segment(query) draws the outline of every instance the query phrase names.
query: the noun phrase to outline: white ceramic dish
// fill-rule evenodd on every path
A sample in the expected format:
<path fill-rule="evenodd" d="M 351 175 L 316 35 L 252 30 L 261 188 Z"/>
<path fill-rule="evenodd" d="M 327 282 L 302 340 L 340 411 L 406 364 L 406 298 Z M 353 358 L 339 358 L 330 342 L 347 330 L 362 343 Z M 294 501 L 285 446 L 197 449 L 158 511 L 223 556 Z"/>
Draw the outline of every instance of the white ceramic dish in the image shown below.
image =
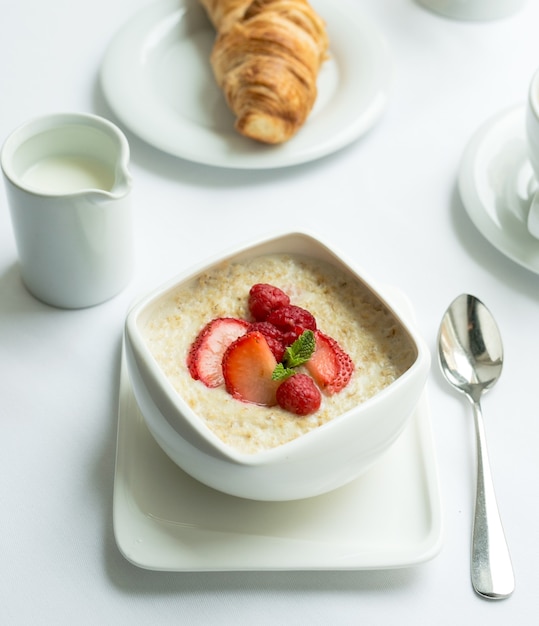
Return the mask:
<path fill-rule="evenodd" d="M 379 460 L 401 433 L 412 414 L 423 392 L 430 366 L 430 353 L 413 325 L 409 324 L 399 311 L 398 307 L 384 296 L 366 272 L 355 267 L 334 250 L 315 236 L 300 232 L 287 232 L 266 237 L 217 256 L 158 287 L 134 305 L 128 314 L 125 325 L 126 355 L 129 373 L 135 396 L 150 431 L 163 450 L 183 469 L 204 484 L 229 494 L 257 500 L 280 501 L 316 496 L 341 486 L 356 478 Z M 386 308 L 411 342 L 414 358 L 409 368 L 387 387 L 321 426 L 285 444 L 251 454 L 244 453 L 226 444 L 210 430 L 173 386 L 155 360 L 146 340 L 144 330 L 161 305 L 178 286 L 195 282 L 200 274 L 225 263 L 235 263 L 270 254 L 292 254 L 320 260 L 336 267 L 347 276 L 347 280 L 369 290 L 382 308 Z"/>
<path fill-rule="evenodd" d="M 325 495 L 301 501 L 271 503 L 240 499 L 220 493 L 197 482 L 172 463 L 154 441 L 137 406 L 123 359 L 120 386 L 119 414 L 113 514 L 114 532 L 118 547 L 126 559 L 142 568 L 165 571 L 286 570 L 354 570 L 383 569 L 413 566 L 435 558 L 443 543 L 442 512 L 437 465 L 427 399 L 423 397 L 406 429 L 381 461 L 360 478 L 346 486 Z M 394 295 L 411 316 L 410 305 L 398 291 Z"/>
<path fill-rule="evenodd" d="M 319 77 L 319 96 L 306 125 L 292 140 L 280 146 L 264 146 L 240 136 L 233 128 L 233 118 L 213 78 L 209 58 L 215 34 L 201 7 L 196 0 L 157 0 L 129 20 L 111 42 L 103 63 L 101 76 L 104 93 L 115 114 L 132 131 L 148 143 L 168 153 L 191 161 L 220 167 L 250 169 L 275 168 L 307 162 L 335 151 L 355 140 L 372 127 L 386 107 L 391 73 L 391 60 L 387 45 L 375 26 L 348 0 L 313 0 L 312 4 L 326 20 L 331 43 L 331 58 L 324 66 Z"/>
<path fill-rule="evenodd" d="M 506 256 L 534 273 L 539 273 L 539 241 L 528 232 L 527 225 L 519 216 L 524 205 L 530 202 L 530 194 L 535 184 L 533 172 L 528 159 L 525 129 L 525 106 L 518 105 L 495 116 L 484 123 L 473 136 L 466 148 L 461 162 L 459 176 L 459 190 L 465 208 L 471 220 L 488 241 Z"/>

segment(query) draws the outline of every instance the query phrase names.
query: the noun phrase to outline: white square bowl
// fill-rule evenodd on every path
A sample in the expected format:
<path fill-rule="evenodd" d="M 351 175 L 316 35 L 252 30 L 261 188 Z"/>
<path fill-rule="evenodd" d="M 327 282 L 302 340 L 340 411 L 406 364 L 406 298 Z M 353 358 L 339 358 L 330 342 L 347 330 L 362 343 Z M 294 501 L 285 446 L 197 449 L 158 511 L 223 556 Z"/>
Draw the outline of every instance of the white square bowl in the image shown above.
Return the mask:
<path fill-rule="evenodd" d="M 421 398 L 430 368 L 430 354 L 422 338 L 364 271 L 354 266 L 317 237 L 304 232 L 288 232 L 259 240 L 219 256 L 176 277 L 153 291 L 137 303 L 128 314 L 125 326 L 126 361 L 135 398 L 148 427 L 154 438 L 167 455 L 186 472 L 204 484 L 231 495 L 256 500 L 279 501 L 307 498 L 325 493 L 352 481 L 378 461 L 400 435 Z M 369 290 L 408 335 L 415 357 L 411 366 L 390 385 L 372 397 L 312 431 L 282 445 L 253 454 L 242 453 L 221 441 L 192 409 L 171 384 L 149 349 L 143 331 L 163 299 L 178 287 L 196 280 L 199 275 L 225 262 L 237 263 L 255 257 L 274 254 L 291 254 L 323 261 L 336 267 Z"/>

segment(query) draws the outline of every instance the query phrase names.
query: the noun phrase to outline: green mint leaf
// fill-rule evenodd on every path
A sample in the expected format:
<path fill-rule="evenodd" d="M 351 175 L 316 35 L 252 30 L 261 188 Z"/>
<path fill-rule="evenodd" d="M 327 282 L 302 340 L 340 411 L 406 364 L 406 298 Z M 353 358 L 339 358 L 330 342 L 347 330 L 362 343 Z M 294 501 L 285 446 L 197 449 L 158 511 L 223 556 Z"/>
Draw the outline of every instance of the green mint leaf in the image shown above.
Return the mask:
<path fill-rule="evenodd" d="M 286 367 L 291 368 L 297 367 L 307 362 L 311 357 L 315 349 L 315 337 L 312 330 L 305 330 L 293 344 L 286 349 L 283 359 L 283 362 Z"/>
<path fill-rule="evenodd" d="M 272 379 L 278 381 L 282 381 L 295 374 L 295 368 L 307 362 L 312 355 L 315 349 L 315 337 L 312 330 L 305 330 L 292 345 L 286 348 L 282 362 L 276 366 L 272 374 Z"/>
<path fill-rule="evenodd" d="M 272 380 L 281 381 L 285 380 L 291 376 L 295 373 L 293 369 L 284 367 L 283 363 L 279 363 L 275 368 L 272 374 Z"/>

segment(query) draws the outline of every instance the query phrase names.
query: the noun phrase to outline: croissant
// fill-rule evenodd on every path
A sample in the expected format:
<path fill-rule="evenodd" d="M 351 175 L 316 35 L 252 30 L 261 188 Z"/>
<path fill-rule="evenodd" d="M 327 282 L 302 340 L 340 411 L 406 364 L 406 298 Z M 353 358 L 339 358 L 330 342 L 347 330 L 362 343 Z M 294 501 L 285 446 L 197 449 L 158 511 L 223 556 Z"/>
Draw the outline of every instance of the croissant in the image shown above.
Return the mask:
<path fill-rule="evenodd" d="M 318 96 L 316 83 L 319 70 L 326 57 L 329 44 L 324 22 L 306 0 L 200 0 L 217 33 L 211 56 L 211 63 L 216 82 L 223 91 L 227 104 L 236 117 L 235 128 L 241 134 L 263 143 L 278 144 L 287 141 L 303 126 Z"/>

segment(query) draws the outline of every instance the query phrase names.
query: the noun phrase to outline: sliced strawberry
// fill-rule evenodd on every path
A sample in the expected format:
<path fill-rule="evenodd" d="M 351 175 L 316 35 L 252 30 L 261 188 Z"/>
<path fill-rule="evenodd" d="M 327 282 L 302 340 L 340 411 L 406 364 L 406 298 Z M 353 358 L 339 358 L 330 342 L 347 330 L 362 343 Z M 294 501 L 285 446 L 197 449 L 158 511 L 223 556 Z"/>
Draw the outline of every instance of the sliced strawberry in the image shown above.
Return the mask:
<path fill-rule="evenodd" d="M 289 345 L 283 333 L 275 326 L 267 322 L 255 322 L 250 325 L 248 330 L 252 331 L 256 330 L 262 333 L 266 339 L 271 350 L 278 363 L 282 360 L 286 346 Z"/>
<path fill-rule="evenodd" d="M 320 388 L 324 390 L 337 377 L 339 370 L 339 363 L 337 355 L 328 337 L 319 331 L 315 331 L 315 337 L 316 345 L 313 353 L 310 359 L 305 366 Z"/>
<path fill-rule="evenodd" d="M 340 346 L 337 341 L 321 332 L 317 330 L 315 334 L 316 345 L 315 350 L 309 361 L 305 365 L 311 375 L 322 390 L 328 395 L 332 395 L 342 390 L 349 382 L 354 370 L 354 365 L 350 357 Z"/>
<path fill-rule="evenodd" d="M 275 309 L 289 304 L 290 300 L 288 295 L 280 289 L 272 285 L 263 283 L 257 283 L 250 288 L 248 305 L 251 314 L 256 321 L 265 321 L 269 314 Z"/>
<path fill-rule="evenodd" d="M 211 388 L 224 384 L 222 368 L 222 359 L 227 347 L 240 336 L 246 333 L 249 326 L 248 322 L 240 319 L 223 317 L 214 319 L 204 326 L 191 346 L 187 358 L 187 366 L 191 375 L 195 380 L 199 380 Z"/>
<path fill-rule="evenodd" d="M 222 366 L 226 389 L 236 399 L 265 406 L 272 406 L 276 404 L 276 392 L 279 382 L 271 379 L 277 362 L 263 334 L 258 331 L 247 332 L 228 347 L 223 357 Z"/>
<path fill-rule="evenodd" d="M 320 407 L 321 401 L 321 395 L 320 391 L 311 377 L 306 374 L 298 373 L 288 378 L 278 387 L 276 395 L 277 402 L 282 408 L 299 416 L 303 416 L 308 415 L 314 412 Z"/>

